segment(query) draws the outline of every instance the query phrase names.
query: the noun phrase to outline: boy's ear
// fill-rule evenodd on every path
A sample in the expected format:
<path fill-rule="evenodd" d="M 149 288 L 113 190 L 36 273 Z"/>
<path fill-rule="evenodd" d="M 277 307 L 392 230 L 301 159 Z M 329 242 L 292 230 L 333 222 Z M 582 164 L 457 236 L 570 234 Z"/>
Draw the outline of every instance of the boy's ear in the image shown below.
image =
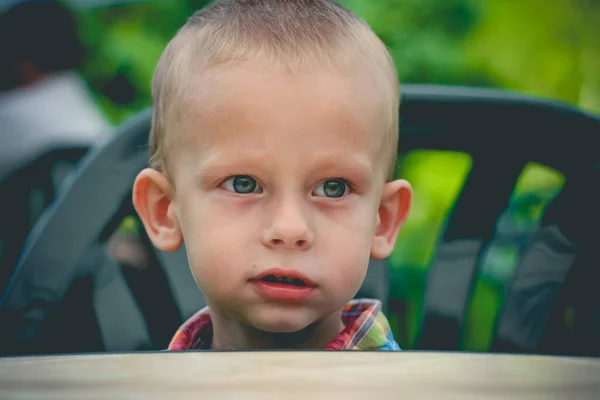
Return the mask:
<path fill-rule="evenodd" d="M 165 252 L 170 252 L 178 250 L 183 242 L 183 240 L 174 205 L 172 201 L 173 189 L 171 184 L 164 174 L 156 170 L 147 168 L 140 172 L 136 178 L 133 188 L 133 204 L 143 223 L 149 237 L 155 246 Z"/>
<path fill-rule="evenodd" d="M 412 189 L 409 183 L 404 180 L 395 180 L 384 185 L 380 205 L 378 211 L 376 231 L 373 240 L 371 250 L 371 258 L 378 260 L 384 259 L 390 255 L 394 247 L 399 230 L 405 221 L 410 210 L 412 199 Z"/>

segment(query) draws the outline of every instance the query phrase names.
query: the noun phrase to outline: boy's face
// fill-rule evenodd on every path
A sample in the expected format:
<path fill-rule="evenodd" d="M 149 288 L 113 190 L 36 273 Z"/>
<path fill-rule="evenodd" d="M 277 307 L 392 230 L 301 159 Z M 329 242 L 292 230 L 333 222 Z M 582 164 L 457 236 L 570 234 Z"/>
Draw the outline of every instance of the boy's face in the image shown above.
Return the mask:
<path fill-rule="evenodd" d="M 357 293 L 365 276 L 369 257 L 382 258 L 388 256 L 410 204 L 410 188 L 405 181 L 384 182 L 389 161 L 386 155 L 379 93 L 357 78 L 322 70 L 292 74 L 272 66 L 248 63 L 212 71 L 191 85 L 180 122 L 182 140 L 170 157 L 170 183 L 154 174 L 147 181 L 160 189 L 151 191 L 157 199 L 152 209 L 159 228 L 150 228 L 152 216 L 143 219 L 154 243 L 164 250 L 176 249 L 184 238 L 193 274 L 210 307 L 245 324 L 267 332 L 295 332 L 335 314 Z M 276 282 L 266 273 L 297 279 L 292 283 Z"/>

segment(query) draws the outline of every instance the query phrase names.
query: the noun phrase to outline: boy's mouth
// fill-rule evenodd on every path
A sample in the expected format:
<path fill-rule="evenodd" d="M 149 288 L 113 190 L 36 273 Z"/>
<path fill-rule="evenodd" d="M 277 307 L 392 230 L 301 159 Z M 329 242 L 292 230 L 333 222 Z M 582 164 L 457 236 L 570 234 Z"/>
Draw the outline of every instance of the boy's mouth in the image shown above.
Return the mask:
<path fill-rule="evenodd" d="M 259 281 L 267 283 L 287 285 L 301 287 L 312 287 L 316 286 L 311 280 L 295 270 L 286 270 L 279 268 L 272 268 L 252 278 L 251 281 Z"/>
<path fill-rule="evenodd" d="M 309 286 L 302 279 L 285 276 L 268 275 L 264 277 L 259 280 L 265 282 L 270 283 L 274 283 L 287 284 L 295 286 Z"/>
<path fill-rule="evenodd" d="M 284 270 L 279 268 L 275 268 L 266 271 L 250 279 L 250 282 L 262 296 L 272 300 L 290 302 L 300 302 L 308 299 L 315 293 L 316 285 L 308 278 L 294 270 Z"/>

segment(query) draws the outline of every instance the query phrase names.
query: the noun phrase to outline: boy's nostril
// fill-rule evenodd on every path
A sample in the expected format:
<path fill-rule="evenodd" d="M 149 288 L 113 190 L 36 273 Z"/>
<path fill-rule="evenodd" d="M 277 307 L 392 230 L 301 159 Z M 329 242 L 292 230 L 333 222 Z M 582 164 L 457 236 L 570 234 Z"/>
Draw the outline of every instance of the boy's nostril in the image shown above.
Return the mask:
<path fill-rule="evenodd" d="M 294 241 L 295 247 L 299 248 L 303 248 L 307 246 L 308 242 L 307 240 L 302 239 Z M 282 239 L 271 239 L 270 243 L 271 243 L 272 246 L 278 246 L 283 245 L 287 242 L 286 241 Z M 290 245 L 293 242 L 289 241 Z"/>

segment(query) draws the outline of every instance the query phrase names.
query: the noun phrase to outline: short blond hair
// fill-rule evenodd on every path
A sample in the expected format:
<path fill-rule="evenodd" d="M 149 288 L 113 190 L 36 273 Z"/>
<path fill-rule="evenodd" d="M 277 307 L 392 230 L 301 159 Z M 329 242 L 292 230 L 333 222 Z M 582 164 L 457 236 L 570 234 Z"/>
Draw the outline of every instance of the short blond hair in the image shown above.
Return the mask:
<path fill-rule="evenodd" d="M 264 59 L 281 64 L 293 71 L 319 63 L 341 69 L 363 67 L 374 84 L 381 86 L 385 97 L 383 115 L 386 133 L 382 145 L 390 158 L 388 180 L 393 176 L 396 159 L 398 135 L 399 82 L 393 61 L 386 47 L 365 22 L 350 11 L 331 0 L 217 0 L 192 15 L 167 46 L 158 63 L 152 82 L 153 111 L 150 138 L 150 167 L 165 172 L 168 168 L 168 155 L 174 144 L 173 134 L 166 131 L 176 130 L 172 123 L 178 120 L 181 106 L 178 102 L 182 97 L 191 78 L 212 67 L 236 61 Z"/>

